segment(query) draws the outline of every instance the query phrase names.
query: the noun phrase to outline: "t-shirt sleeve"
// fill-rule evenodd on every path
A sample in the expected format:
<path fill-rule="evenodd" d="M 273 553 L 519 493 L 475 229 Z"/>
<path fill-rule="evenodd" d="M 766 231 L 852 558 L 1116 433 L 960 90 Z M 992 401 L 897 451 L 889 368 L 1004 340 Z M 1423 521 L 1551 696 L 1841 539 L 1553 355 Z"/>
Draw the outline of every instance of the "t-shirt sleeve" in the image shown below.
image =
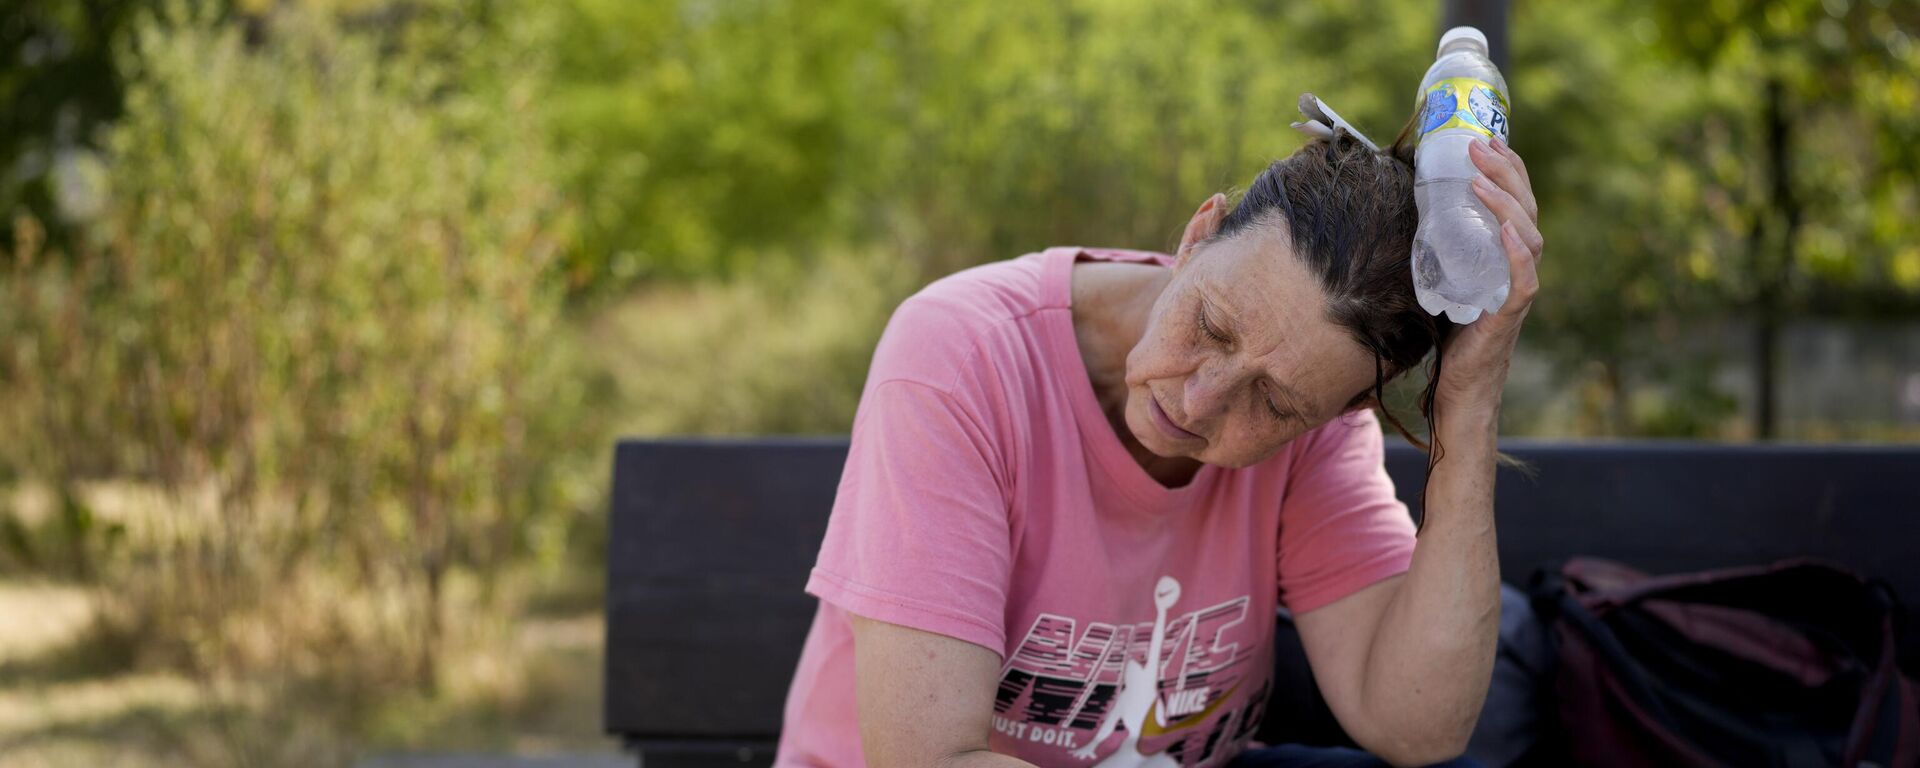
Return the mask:
<path fill-rule="evenodd" d="M 1384 441 L 1375 415 L 1369 410 L 1338 417 L 1308 437 L 1302 454 L 1294 461 L 1282 504 L 1278 552 L 1278 588 L 1282 602 L 1295 613 L 1309 612 L 1409 568 L 1415 543 L 1414 527 L 1406 505 L 1398 500 L 1384 464 Z"/>
<path fill-rule="evenodd" d="M 954 637 L 1004 654 L 1004 614 L 1012 559 L 1007 486 L 999 451 L 980 420 L 947 392 L 916 381 L 895 380 L 878 383 L 863 397 L 852 433 L 851 446 L 822 547 L 806 591 L 855 615 Z"/>

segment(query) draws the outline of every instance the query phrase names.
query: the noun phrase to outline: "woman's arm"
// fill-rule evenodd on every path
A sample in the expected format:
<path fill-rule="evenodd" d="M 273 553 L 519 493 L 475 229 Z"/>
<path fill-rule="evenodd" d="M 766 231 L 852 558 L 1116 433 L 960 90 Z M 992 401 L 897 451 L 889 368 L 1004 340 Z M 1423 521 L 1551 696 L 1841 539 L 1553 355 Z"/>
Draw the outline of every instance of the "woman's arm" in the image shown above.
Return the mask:
<path fill-rule="evenodd" d="M 1492 511 L 1494 453 L 1492 419 L 1475 426 L 1458 417 L 1444 431 L 1445 458 L 1435 468 L 1426 493 L 1430 511 L 1407 573 L 1382 581 L 1324 607 L 1295 617 L 1316 679 L 1339 722 L 1362 747 L 1395 765 L 1425 765 L 1453 758 L 1463 752 L 1487 691 L 1496 647 L 1499 613 L 1499 580 Z"/>
<path fill-rule="evenodd" d="M 994 699 L 1001 658 L 988 648 L 938 634 L 850 615 L 855 661 L 856 695 L 862 744 L 867 763 L 878 768 L 905 766 L 920 768 L 1032 768 L 1030 763 L 988 750 Z"/>
<path fill-rule="evenodd" d="M 1499 613 L 1499 576 L 1493 509 L 1498 416 L 1509 363 L 1522 323 L 1539 288 L 1536 269 L 1543 242 L 1536 225 L 1537 209 L 1523 163 L 1508 147 L 1478 144 L 1471 154 L 1490 185 L 1476 184 L 1476 192 L 1502 222 L 1512 281 L 1509 296 L 1502 309 L 1456 331 L 1446 347 L 1435 402 L 1435 439 L 1442 456 L 1428 481 L 1426 519 L 1408 571 L 1296 618 L 1310 662 L 1334 714 L 1357 743 L 1397 765 L 1422 765 L 1449 759 L 1463 752 L 1487 692 L 1496 648 Z"/>

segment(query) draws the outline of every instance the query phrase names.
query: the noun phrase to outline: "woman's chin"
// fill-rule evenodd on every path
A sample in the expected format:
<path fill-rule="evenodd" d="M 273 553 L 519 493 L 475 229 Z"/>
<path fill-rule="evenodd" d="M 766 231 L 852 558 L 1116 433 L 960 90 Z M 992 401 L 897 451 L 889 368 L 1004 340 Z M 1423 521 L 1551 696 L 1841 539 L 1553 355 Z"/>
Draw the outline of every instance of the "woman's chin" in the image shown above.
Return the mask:
<path fill-rule="evenodd" d="M 1129 408 L 1124 423 L 1134 442 L 1155 456 L 1166 459 L 1188 458 L 1198 461 L 1204 461 L 1189 447 L 1184 445 L 1185 441 L 1175 441 L 1160 431 L 1144 413 L 1137 415 Z"/>
<path fill-rule="evenodd" d="M 1190 458 L 1198 460 L 1190 451 L 1172 443 L 1164 436 L 1158 433 L 1152 425 L 1147 425 L 1144 430 L 1129 423 L 1129 430 L 1137 443 L 1153 455 L 1165 459 Z"/>

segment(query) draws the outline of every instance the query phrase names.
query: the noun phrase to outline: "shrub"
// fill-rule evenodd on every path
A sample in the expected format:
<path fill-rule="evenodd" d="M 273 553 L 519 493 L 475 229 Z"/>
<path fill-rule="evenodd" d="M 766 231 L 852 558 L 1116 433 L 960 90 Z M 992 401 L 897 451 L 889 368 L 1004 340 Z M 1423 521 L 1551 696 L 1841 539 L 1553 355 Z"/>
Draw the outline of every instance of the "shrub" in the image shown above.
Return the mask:
<path fill-rule="evenodd" d="M 581 418 L 585 390 L 559 328 L 562 299 L 553 262 L 570 237 L 570 210 L 550 181 L 556 163 L 538 114 L 541 63 L 525 49 L 493 47 L 453 60 L 395 53 L 386 29 L 346 31 L 324 18 L 286 11 L 243 25 L 179 10 L 140 22 L 126 54 L 126 114 L 104 141 L 113 184 L 103 213 L 72 253 L 44 253 L 31 221 L 21 221 L 11 271 L 0 277 L 0 429 L 23 438 L 0 444 L 0 474 L 53 485 L 78 513 L 112 520 L 89 547 L 114 547 L 97 565 L 107 616 L 142 633 L 143 648 L 193 670 L 338 678 L 343 664 L 371 665 L 351 686 L 434 683 L 436 652 L 448 630 L 447 582 L 462 573 L 480 584 L 472 609 L 489 606 L 494 574 L 567 522 L 570 471 L 602 444 Z M 109 476 L 135 485 L 140 504 L 103 505 L 85 483 Z"/>

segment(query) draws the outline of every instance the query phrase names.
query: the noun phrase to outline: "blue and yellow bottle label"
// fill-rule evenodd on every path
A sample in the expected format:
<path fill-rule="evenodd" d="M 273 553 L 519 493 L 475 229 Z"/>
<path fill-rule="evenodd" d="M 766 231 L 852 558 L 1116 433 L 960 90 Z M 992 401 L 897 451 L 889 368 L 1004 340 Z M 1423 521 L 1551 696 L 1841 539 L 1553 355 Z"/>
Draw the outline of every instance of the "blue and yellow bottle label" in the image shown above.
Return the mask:
<path fill-rule="evenodd" d="M 1419 133 L 1422 138 L 1436 131 L 1457 128 L 1466 128 L 1490 138 L 1496 137 L 1505 142 L 1508 137 L 1508 103 L 1504 95 L 1490 83 L 1473 78 L 1456 77 L 1442 80 L 1426 90 Z"/>

